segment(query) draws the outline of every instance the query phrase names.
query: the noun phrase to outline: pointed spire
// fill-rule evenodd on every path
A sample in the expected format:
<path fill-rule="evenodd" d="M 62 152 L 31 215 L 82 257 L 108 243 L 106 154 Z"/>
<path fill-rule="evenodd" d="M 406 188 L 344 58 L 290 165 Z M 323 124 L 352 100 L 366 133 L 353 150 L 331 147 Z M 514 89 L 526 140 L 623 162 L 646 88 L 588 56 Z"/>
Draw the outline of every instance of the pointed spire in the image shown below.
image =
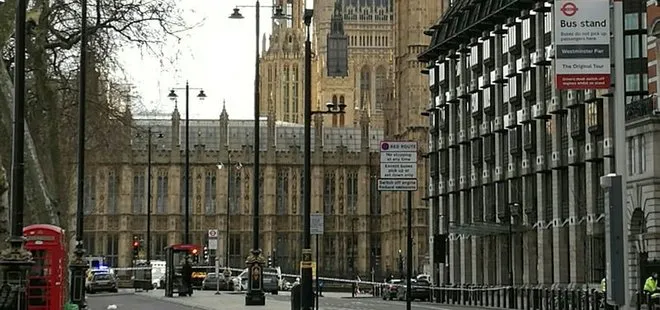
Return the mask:
<path fill-rule="evenodd" d="M 177 106 L 175 102 L 175 106 L 174 109 L 172 113 L 172 119 L 175 120 L 175 119 L 178 120 L 180 119 L 180 114 Z"/>
<path fill-rule="evenodd" d="M 228 119 L 228 113 L 226 109 L 226 103 L 225 99 L 223 99 L 223 103 L 222 107 L 221 116 L 220 114 L 221 119 Z"/>
<path fill-rule="evenodd" d="M 266 44 L 267 46 L 267 38 L 265 32 L 262 36 L 262 41 L 261 45 L 262 49 L 262 55 L 265 55 L 267 51 Z"/>

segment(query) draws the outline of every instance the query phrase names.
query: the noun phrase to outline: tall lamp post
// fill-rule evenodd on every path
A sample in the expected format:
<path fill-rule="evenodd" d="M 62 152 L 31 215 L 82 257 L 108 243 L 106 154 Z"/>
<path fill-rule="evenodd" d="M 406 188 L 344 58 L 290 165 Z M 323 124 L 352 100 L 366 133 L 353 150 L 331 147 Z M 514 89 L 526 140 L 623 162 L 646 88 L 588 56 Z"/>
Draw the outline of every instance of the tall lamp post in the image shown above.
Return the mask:
<path fill-rule="evenodd" d="M 303 238 L 302 261 L 301 279 L 302 289 L 302 300 L 301 305 L 302 310 L 311 310 L 314 306 L 314 294 L 313 290 L 311 236 L 311 125 L 312 115 L 317 114 L 339 114 L 344 112 L 346 106 L 343 102 L 337 103 L 326 103 L 327 110 L 316 111 L 312 111 L 312 100 L 311 96 L 312 90 L 312 54 L 310 37 L 311 33 L 310 28 L 313 16 L 313 9 L 305 9 L 303 17 L 306 28 L 306 35 L 304 55 L 304 165 L 303 169 L 304 173 L 303 204 L 303 215 L 304 223 Z"/>
<path fill-rule="evenodd" d="M 171 100 L 176 101 L 178 97 L 175 90 L 185 89 L 185 128 L 186 126 L 185 135 L 185 186 L 185 199 L 184 206 L 185 204 L 184 219 L 184 244 L 190 244 L 190 232 L 189 228 L 190 216 L 190 206 L 189 202 L 190 194 L 190 173 L 189 131 L 189 101 L 190 90 L 199 90 L 197 97 L 200 100 L 204 100 L 207 96 L 202 88 L 190 88 L 187 80 L 184 88 L 172 88 L 168 96 Z"/>
<path fill-rule="evenodd" d="M 231 168 L 233 164 L 232 164 L 230 155 L 228 157 L 226 165 L 228 170 L 227 171 L 227 176 L 226 199 L 226 207 L 227 211 L 226 215 L 225 240 L 225 273 L 230 272 L 229 266 L 230 248 L 230 222 L 231 210 L 230 212 L 231 204 L 231 198 L 230 194 L 231 192 L 232 172 Z M 220 171 L 225 168 L 225 164 L 219 163 L 217 167 Z M 243 166 L 239 163 L 235 165 L 237 171 Z"/>
<path fill-rule="evenodd" d="M 72 303 L 77 305 L 79 309 L 84 309 L 87 307 L 85 299 L 85 285 L 87 265 L 83 258 L 85 251 L 83 244 L 84 214 L 85 151 L 86 105 L 87 47 L 87 0 L 81 0 L 81 38 L 79 72 L 79 102 L 78 147 L 77 186 L 76 230 L 76 245 L 74 253 L 75 257 L 70 263 L 70 270 L 71 274 L 70 285 L 70 298 Z M 23 16 L 22 21 L 26 18 Z"/>
<path fill-rule="evenodd" d="M 260 168 L 260 108 L 259 104 L 260 94 L 260 56 L 259 52 L 260 28 L 260 2 L 257 0 L 254 6 L 236 6 L 229 18 L 232 19 L 243 19 L 244 17 L 240 12 L 240 8 L 255 8 L 255 23 L 256 27 L 255 32 L 255 65 L 254 94 L 254 156 L 252 206 L 253 229 L 252 234 L 253 243 L 251 253 L 246 260 L 249 272 L 248 291 L 245 298 L 245 305 L 265 305 L 265 297 L 262 286 L 263 282 L 263 266 L 266 262 L 259 245 L 259 200 L 260 186 L 259 182 Z M 263 6 L 276 9 L 272 19 L 287 19 L 288 17 L 284 15 L 280 6 Z"/>
<path fill-rule="evenodd" d="M 147 216 L 146 239 L 146 262 L 147 266 L 151 267 L 151 225 L 152 203 L 152 147 L 153 149 L 152 140 L 152 136 L 156 133 L 158 138 L 163 138 L 163 134 L 160 132 L 154 132 L 150 126 L 147 131 L 147 137 L 148 141 L 147 144 L 147 211 L 146 209 Z M 140 135 L 138 133 L 138 138 Z"/>
<path fill-rule="evenodd" d="M 10 194 L 11 210 L 11 235 L 8 241 L 11 246 L 0 253 L 0 266 L 2 273 L 2 281 L 11 286 L 11 295 L 16 296 L 13 303 L 5 305 L 13 298 L 4 294 L 0 301 L 5 309 L 26 309 L 25 288 L 26 284 L 27 270 L 32 262 L 32 254 L 24 248 L 23 226 L 24 202 L 25 195 L 24 190 L 24 169 L 25 165 L 24 154 L 24 145 L 25 135 L 24 131 L 25 113 L 25 73 L 26 13 L 28 0 L 18 0 L 16 5 L 15 36 L 15 62 L 14 101 L 14 116 L 12 150 L 11 190 Z"/>

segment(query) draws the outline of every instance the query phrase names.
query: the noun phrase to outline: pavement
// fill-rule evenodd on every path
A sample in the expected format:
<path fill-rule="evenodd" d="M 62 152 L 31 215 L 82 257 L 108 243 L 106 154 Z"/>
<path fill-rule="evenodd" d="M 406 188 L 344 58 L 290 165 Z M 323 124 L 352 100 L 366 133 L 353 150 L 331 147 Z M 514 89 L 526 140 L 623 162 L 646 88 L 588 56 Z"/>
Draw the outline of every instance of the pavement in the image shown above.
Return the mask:
<path fill-rule="evenodd" d="M 137 309 L 144 310 L 178 310 L 185 309 L 208 310 L 234 310 L 255 309 L 255 306 L 244 306 L 245 297 L 243 292 L 223 292 L 216 296 L 214 291 L 195 291 L 192 297 L 164 297 L 164 290 L 157 290 L 148 292 L 140 292 L 129 294 L 115 294 L 93 295 L 88 297 L 89 309 L 94 310 L 108 309 L 107 305 L 116 305 L 119 310 Z M 319 298 L 319 310 L 399 310 L 405 308 L 405 302 L 397 301 L 385 301 L 380 298 L 362 294 L 357 296 L 359 298 L 351 298 L 351 293 L 332 293 L 328 292 Z M 280 292 L 279 295 L 266 294 L 266 306 L 257 308 L 272 310 L 290 310 L 290 292 Z M 421 302 L 412 302 L 412 310 L 464 310 L 468 308 Z M 473 306 L 468 309 L 479 309 Z"/>

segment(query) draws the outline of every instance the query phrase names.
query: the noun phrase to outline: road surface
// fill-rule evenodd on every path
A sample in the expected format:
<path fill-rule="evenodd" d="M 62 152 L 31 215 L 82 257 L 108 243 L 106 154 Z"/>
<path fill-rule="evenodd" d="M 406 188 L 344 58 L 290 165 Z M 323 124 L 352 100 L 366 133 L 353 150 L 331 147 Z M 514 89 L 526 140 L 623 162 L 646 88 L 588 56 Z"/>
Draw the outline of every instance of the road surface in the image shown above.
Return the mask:
<path fill-rule="evenodd" d="M 117 310 L 190 310 L 191 308 L 186 306 L 174 303 L 170 303 L 145 296 L 139 294 L 104 294 L 88 295 L 87 300 L 88 306 L 87 310 L 107 310 L 109 305 L 115 305 Z"/>

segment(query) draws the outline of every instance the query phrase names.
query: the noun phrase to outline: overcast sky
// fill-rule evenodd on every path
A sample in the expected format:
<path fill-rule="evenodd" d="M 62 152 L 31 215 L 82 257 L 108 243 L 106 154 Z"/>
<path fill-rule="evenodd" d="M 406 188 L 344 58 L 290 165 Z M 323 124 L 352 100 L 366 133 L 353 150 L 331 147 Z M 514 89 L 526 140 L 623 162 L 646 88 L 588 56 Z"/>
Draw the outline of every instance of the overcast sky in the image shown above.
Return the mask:
<path fill-rule="evenodd" d="M 134 90 L 141 96 L 143 105 L 150 109 L 157 108 L 164 113 L 171 113 L 174 105 L 166 96 L 172 87 L 184 87 L 187 79 L 191 88 L 203 88 L 208 96 L 204 102 L 196 100 L 197 90 L 191 92 L 190 110 L 191 118 L 214 119 L 218 117 L 222 108 L 222 103 L 225 99 L 230 119 L 253 119 L 253 109 L 255 31 L 254 8 L 241 8 L 245 19 L 237 20 L 227 18 L 236 5 L 254 5 L 255 0 L 180 0 L 180 6 L 188 12 L 185 17 L 191 23 L 204 21 L 201 26 L 187 33 L 179 44 L 172 42 L 165 52 L 172 58 L 179 52 L 179 59 L 175 64 L 152 57 L 142 56 L 139 50 L 129 50 L 121 54 L 130 81 L 135 85 Z M 261 8 L 261 32 L 271 33 L 270 9 Z M 179 99 L 179 111 L 184 116 L 184 101 Z M 262 5 L 272 4 L 271 0 L 262 0 Z M 184 90 L 178 90 L 178 95 L 183 98 Z"/>

